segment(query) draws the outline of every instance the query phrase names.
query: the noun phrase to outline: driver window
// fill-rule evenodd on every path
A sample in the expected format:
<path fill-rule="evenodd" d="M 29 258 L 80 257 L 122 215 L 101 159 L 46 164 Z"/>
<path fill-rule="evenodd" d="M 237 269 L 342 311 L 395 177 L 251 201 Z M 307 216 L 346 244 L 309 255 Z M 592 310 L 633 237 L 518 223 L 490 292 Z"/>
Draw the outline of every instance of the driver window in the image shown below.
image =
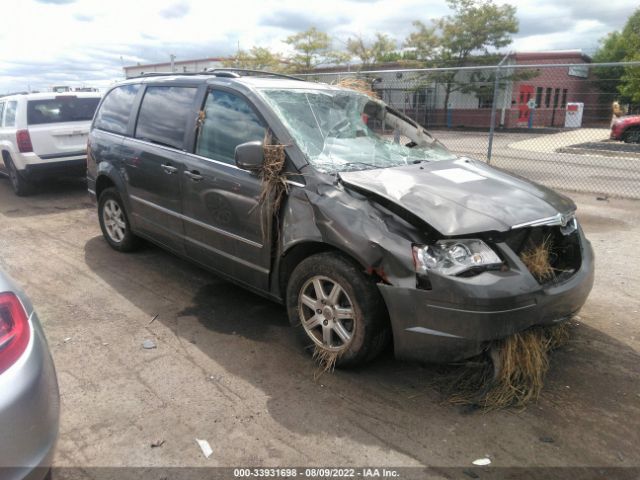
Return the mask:
<path fill-rule="evenodd" d="M 228 92 L 213 90 L 208 93 L 204 109 L 204 119 L 200 125 L 195 154 L 230 164 L 235 164 L 234 155 L 236 146 L 249 141 L 262 141 L 265 136 L 265 128 L 256 114 L 244 99 Z"/>

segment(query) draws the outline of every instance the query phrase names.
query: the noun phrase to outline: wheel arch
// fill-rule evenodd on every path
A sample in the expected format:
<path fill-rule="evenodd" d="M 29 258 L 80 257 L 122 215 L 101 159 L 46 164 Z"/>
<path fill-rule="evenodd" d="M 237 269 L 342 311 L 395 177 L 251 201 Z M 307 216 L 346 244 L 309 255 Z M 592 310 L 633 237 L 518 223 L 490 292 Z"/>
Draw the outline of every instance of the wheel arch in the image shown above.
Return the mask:
<path fill-rule="evenodd" d="M 326 242 L 315 240 L 302 240 L 286 247 L 281 256 L 278 267 L 278 287 L 281 298 L 285 298 L 288 280 L 291 274 L 297 265 L 305 259 L 316 254 L 330 252 L 342 257 L 361 268 L 363 273 L 373 278 L 376 283 L 385 282 L 385 279 L 380 276 L 375 269 L 369 268 L 353 253 L 346 251 L 342 248 Z"/>
<path fill-rule="evenodd" d="M 628 135 L 633 133 L 635 132 L 639 132 L 640 134 L 640 124 L 633 124 L 631 125 L 630 125 L 624 129 L 620 136 L 621 139 L 626 142 L 627 138 Z"/>
<path fill-rule="evenodd" d="M 117 188 L 116 184 L 110 176 L 106 174 L 99 174 L 96 180 L 95 187 L 96 198 L 99 199 L 100 195 L 106 188 L 115 187 Z"/>
<path fill-rule="evenodd" d="M 127 215 L 131 224 L 133 230 L 136 230 L 136 224 L 134 219 L 131 214 L 131 204 L 126 186 L 121 176 L 114 167 L 114 166 L 103 161 L 100 165 L 95 178 L 95 197 L 97 202 L 99 203 L 100 196 L 103 191 L 108 188 L 114 188 L 119 192 Z"/>

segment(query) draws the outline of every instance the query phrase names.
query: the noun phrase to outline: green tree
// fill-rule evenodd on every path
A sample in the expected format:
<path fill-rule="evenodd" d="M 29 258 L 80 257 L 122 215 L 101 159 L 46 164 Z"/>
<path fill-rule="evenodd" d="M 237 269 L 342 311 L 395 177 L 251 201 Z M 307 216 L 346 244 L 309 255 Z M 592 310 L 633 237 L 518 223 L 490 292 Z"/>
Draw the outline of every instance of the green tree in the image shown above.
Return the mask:
<path fill-rule="evenodd" d="M 468 65 L 472 59 L 474 64 L 490 64 L 496 61 L 495 51 L 509 45 L 512 41 L 511 35 L 518 32 L 518 23 L 515 6 L 507 5 L 497 5 L 491 0 L 447 0 L 447 4 L 454 14 L 432 21 L 432 25 L 426 25 L 421 21 L 414 22 L 415 31 L 408 36 L 404 46 L 412 49 L 414 58 L 424 66 L 443 67 L 460 67 Z M 448 110 L 449 99 L 452 92 L 461 90 L 467 91 L 471 88 L 468 81 L 457 81 L 458 71 L 448 71 L 430 75 L 430 80 L 443 84 L 445 89 L 444 107 Z M 483 83 L 489 82 L 491 75 L 487 75 Z"/>
<path fill-rule="evenodd" d="M 640 61 L 640 7 L 628 20 L 622 33 L 624 40 L 626 52 L 625 61 Z M 626 67 L 621 78 L 620 93 L 627 97 L 633 102 L 640 102 L 640 67 L 635 66 L 631 67 Z"/>
<path fill-rule="evenodd" d="M 336 51 L 331 49 L 331 37 L 325 32 L 319 31 L 314 26 L 305 31 L 297 33 L 286 38 L 284 42 L 292 46 L 294 52 L 293 56 L 289 59 L 291 68 L 297 71 L 309 71 L 322 64 L 336 64 L 349 60 L 349 55 L 345 52 Z"/>
<path fill-rule="evenodd" d="M 615 31 L 610 33 L 600 42 L 600 46 L 592 58 L 595 63 L 640 61 L 640 7 L 627 21 L 622 31 Z M 615 97 L 619 95 L 622 102 L 640 102 L 640 67 L 596 67 L 595 72 L 598 88 L 603 92 Z"/>
<path fill-rule="evenodd" d="M 396 51 L 397 45 L 395 40 L 384 34 L 380 33 L 375 33 L 375 40 L 368 42 L 361 36 L 356 36 L 347 40 L 347 52 L 356 58 L 360 60 L 362 69 L 368 67 L 375 63 L 379 63 L 389 61 L 389 58 L 394 58 L 394 54 L 398 55 Z"/>
<path fill-rule="evenodd" d="M 261 70 L 267 70 L 277 72 L 285 69 L 285 65 L 281 55 L 272 51 L 265 47 L 258 47 L 254 46 L 249 51 L 239 50 L 235 56 L 222 62 L 225 67 L 231 67 Z"/>

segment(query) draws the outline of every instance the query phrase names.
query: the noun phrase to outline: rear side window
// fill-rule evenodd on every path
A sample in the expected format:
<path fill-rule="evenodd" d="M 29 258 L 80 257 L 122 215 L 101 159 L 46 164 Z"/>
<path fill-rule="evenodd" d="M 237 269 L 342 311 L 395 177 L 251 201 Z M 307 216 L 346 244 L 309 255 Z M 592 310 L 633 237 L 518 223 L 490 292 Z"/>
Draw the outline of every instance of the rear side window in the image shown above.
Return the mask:
<path fill-rule="evenodd" d="M 27 124 L 31 125 L 92 120 L 100 98 L 80 98 L 76 96 L 68 95 L 64 96 L 59 96 L 53 99 L 33 100 L 28 101 L 27 106 Z"/>
<path fill-rule="evenodd" d="M 184 140 L 187 122 L 190 116 L 195 116 L 194 104 L 198 88 L 188 87 L 167 87 L 161 86 L 155 87 L 151 86 L 146 89 L 139 112 L 135 136 L 137 138 L 180 149 L 184 149 Z"/>
<path fill-rule="evenodd" d="M 141 85 L 136 85 L 128 85 L 117 87 L 109 92 L 102 103 L 96 115 L 94 126 L 100 129 L 115 133 L 122 134 L 126 133 L 130 115 L 135 98 Z"/>
<path fill-rule="evenodd" d="M 16 101 L 11 101 L 7 103 L 6 108 L 5 116 L 4 125 L 8 127 L 15 126 L 16 117 L 17 103 Z"/>
<path fill-rule="evenodd" d="M 214 90 L 209 93 L 205 105 L 205 119 L 199 133 L 196 150 L 198 155 L 232 164 L 235 164 L 234 157 L 236 146 L 245 142 L 263 140 L 265 135 L 265 129 L 260 119 L 244 99 L 230 93 Z"/>
<path fill-rule="evenodd" d="M 2 126 L 3 117 L 5 104 L 4 102 L 0 102 L 0 126 Z"/>

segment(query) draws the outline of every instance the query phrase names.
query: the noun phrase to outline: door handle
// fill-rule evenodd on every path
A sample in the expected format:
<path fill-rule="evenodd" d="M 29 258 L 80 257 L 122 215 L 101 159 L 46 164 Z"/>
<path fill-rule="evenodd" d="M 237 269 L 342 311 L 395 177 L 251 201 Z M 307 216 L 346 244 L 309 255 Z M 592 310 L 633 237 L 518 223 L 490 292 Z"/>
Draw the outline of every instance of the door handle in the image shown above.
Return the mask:
<path fill-rule="evenodd" d="M 194 170 L 190 171 L 184 171 L 184 174 L 188 177 L 193 181 L 200 181 L 204 178 L 203 177 L 197 170 Z"/>
<path fill-rule="evenodd" d="M 169 164 L 162 164 L 161 166 L 165 173 L 169 174 L 173 174 L 177 172 L 178 170 L 179 169 Z"/>

